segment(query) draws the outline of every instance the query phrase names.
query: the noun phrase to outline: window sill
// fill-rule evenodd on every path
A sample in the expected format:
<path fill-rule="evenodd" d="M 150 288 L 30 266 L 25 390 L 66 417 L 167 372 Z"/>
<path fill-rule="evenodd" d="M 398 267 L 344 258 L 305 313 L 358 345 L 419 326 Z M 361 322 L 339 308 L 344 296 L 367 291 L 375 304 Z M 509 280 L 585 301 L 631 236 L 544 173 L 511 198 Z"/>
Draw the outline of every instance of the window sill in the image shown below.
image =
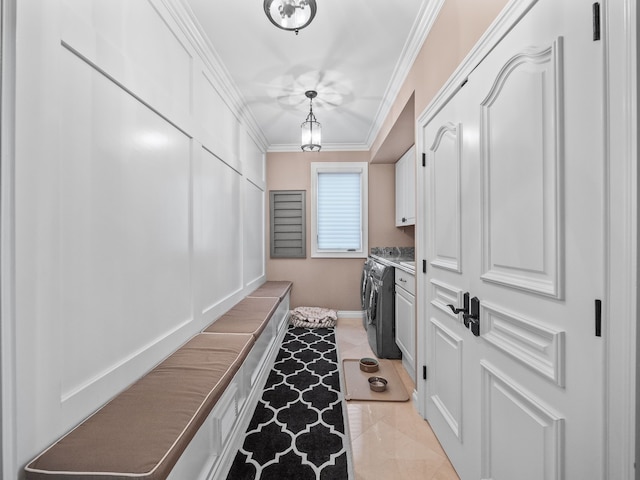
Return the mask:
<path fill-rule="evenodd" d="M 311 254 L 311 258 L 367 258 L 368 254 L 364 252 L 315 252 Z"/>

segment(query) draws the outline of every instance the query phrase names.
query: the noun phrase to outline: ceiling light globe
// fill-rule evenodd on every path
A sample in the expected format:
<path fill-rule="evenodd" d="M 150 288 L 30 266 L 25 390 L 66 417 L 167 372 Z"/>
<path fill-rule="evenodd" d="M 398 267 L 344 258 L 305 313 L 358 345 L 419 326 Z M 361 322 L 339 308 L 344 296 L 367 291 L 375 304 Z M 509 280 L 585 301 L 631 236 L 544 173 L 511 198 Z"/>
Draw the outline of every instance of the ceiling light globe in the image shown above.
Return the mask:
<path fill-rule="evenodd" d="M 301 29 L 309 25 L 315 16 L 316 12 L 316 0 L 265 0 L 263 5 L 265 13 L 271 22 L 277 27 L 282 29 L 296 32 Z"/>

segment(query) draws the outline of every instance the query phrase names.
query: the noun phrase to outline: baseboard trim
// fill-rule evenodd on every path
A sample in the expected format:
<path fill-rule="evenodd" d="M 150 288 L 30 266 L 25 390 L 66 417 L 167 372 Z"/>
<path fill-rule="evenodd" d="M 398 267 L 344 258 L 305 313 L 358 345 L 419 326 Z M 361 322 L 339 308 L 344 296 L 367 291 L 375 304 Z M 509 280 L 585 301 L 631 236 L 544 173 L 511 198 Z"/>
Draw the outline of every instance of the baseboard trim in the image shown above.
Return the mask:
<path fill-rule="evenodd" d="M 337 316 L 338 314 L 338 318 L 350 318 L 363 319 L 365 315 L 365 311 L 338 311 Z"/>

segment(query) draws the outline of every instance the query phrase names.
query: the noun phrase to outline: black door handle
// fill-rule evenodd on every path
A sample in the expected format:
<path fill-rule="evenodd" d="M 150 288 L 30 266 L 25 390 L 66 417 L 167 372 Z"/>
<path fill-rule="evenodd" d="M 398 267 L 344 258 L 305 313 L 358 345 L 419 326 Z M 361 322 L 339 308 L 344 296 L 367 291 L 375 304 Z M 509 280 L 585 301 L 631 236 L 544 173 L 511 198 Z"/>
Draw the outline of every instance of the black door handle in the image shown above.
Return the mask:
<path fill-rule="evenodd" d="M 473 297 L 470 302 L 471 307 L 469 312 L 463 314 L 464 323 L 467 328 L 470 328 L 471 332 L 476 336 L 480 336 L 480 302 L 477 297 Z"/>
<path fill-rule="evenodd" d="M 462 312 L 464 316 L 465 315 L 469 314 L 469 292 L 465 292 L 463 298 L 463 308 L 456 308 L 454 305 L 450 304 L 447 305 L 452 311 L 456 315 Z"/>
<path fill-rule="evenodd" d="M 463 313 L 463 322 L 466 328 L 469 328 L 475 336 L 480 336 L 480 300 L 476 297 L 470 298 L 469 292 L 465 292 L 463 298 L 464 301 L 463 308 L 458 308 L 451 304 L 447 304 L 454 314 Z"/>

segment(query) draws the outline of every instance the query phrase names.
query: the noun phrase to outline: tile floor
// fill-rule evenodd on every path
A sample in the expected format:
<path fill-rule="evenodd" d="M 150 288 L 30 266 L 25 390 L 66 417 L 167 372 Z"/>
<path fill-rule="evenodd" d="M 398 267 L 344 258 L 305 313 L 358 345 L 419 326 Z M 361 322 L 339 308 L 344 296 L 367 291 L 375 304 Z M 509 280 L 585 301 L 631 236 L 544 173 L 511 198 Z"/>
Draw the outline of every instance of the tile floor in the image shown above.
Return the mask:
<path fill-rule="evenodd" d="M 347 402 L 349 427 L 350 431 L 356 480 L 378 480 L 382 479 L 405 480 L 460 480 L 428 424 L 417 412 L 412 401 L 405 402 L 379 402 L 351 401 Z M 336 332 L 338 345 L 341 358 L 360 358 L 373 355 L 369 345 L 360 319 L 340 318 Z M 400 360 L 394 360 L 394 365 L 410 394 L 414 389 L 414 383 L 404 369 Z"/>

